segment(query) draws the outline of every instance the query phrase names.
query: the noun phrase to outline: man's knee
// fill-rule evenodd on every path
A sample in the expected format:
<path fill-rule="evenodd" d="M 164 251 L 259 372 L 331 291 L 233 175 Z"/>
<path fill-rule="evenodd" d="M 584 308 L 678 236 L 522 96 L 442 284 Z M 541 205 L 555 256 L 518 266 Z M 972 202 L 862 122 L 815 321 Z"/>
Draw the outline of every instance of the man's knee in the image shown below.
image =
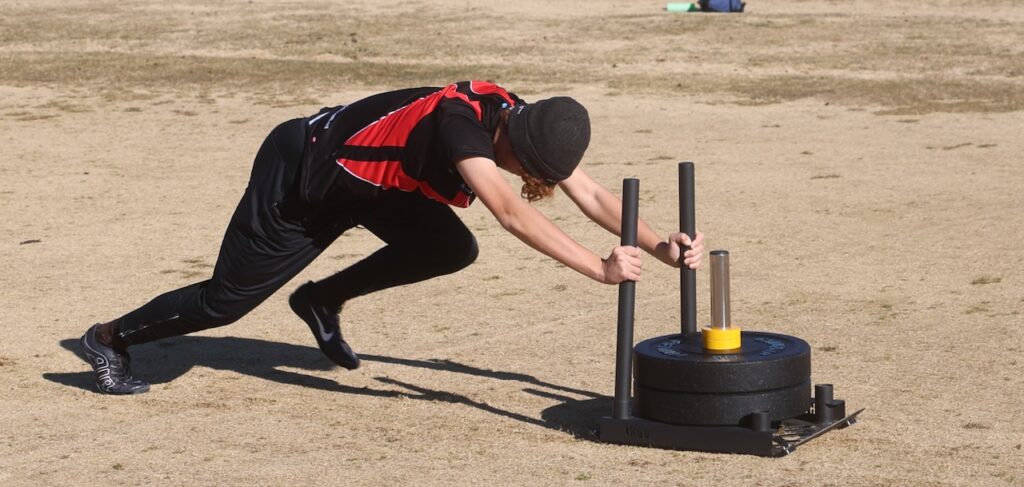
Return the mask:
<path fill-rule="evenodd" d="M 255 294 L 246 292 L 234 286 L 225 286 L 221 280 L 204 286 L 193 298 L 192 305 L 184 315 L 200 323 L 203 329 L 214 328 L 229 325 L 240 320 L 266 299 L 273 291 Z"/>
<path fill-rule="evenodd" d="M 206 328 L 214 328 L 229 325 L 240 320 L 256 307 L 262 300 L 256 302 L 252 299 L 227 300 L 222 297 L 212 298 L 208 296 L 204 301 L 200 307 L 203 317 L 202 321 L 206 323 Z"/>
<path fill-rule="evenodd" d="M 463 234 L 457 236 L 459 237 L 440 242 L 434 247 L 429 258 L 436 263 L 441 274 L 448 274 L 456 272 L 472 264 L 477 258 L 479 254 L 479 249 L 475 237 L 468 230 Z"/>
<path fill-rule="evenodd" d="M 465 244 L 461 250 L 462 257 L 457 263 L 458 269 L 462 269 L 472 264 L 477 258 L 479 254 L 479 250 L 477 242 L 475 238 L 472 234 L 468 234 L 468 238 L 466 239 Z"/>
<path fill-rule="evenodd" d="M 213 328 L 230 325 L 236 322 L 246 315 L 247 313 L 232 312 L 234 313 L 209 313 L 205 321 L 205 325 L 204 329 L 209 328 Z"/>

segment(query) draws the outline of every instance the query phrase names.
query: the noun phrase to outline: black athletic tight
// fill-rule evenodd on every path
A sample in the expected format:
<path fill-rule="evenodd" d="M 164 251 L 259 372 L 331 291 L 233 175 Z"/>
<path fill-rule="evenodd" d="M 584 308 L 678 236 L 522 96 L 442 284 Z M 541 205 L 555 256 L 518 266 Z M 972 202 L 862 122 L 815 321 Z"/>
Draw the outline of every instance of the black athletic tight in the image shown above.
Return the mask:
<path fill-rule="evenodd" d="M 273 294 L 302 270 L 345 231 L 356 226 L 363 226 L 385 242 L 385 246 L 361 261 L 313 285 L 312 296 L 321 303 L 339 308 L 346 300 L 391 287 L 420 281 L 460 270 L 474 261 L 477 255 L 476 239 L 449 207 L 414 193 L 387 191 L 375 200 L 336 203 L 310 208 L 295 203 L 293 188 L 304 140 L 304 118 L 282 123 L 263 142 L 254 162 L 249 184 L 228 225 L 211 279 L 166 293 L 115 321 L 115 330 L 120 340 L 129 346 L 226 325 L 238 320 Z"/>

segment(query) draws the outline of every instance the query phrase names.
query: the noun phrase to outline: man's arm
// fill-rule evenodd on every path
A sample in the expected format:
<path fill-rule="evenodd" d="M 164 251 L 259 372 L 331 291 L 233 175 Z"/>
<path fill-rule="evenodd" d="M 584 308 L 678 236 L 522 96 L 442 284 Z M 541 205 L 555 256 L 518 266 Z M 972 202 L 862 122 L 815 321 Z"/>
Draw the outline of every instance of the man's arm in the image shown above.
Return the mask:
<path fill-rule="evenodd" d="M 615 235 L 621 235 L 621 200 L 591 178 L 577 166 L 571 176 L 559 184 L 562 189 L 587 217 Z M 703 234 L 698 231 L 693 242 L 686 234 L 678 232 L 670 234 L 668 239 L 662 240 L 644 220 L 640 219 L 638 223 L 638 244 L 640 248 L 664 262 L 675 267 L 680 267 L 679 259 L 682 254 L 686 266 L 696 269 L 701 263 L 703 251 Z M 689 247 L 688 251 L 683 252 L 682 247 Z"/>
<path fill-rule="evenodd" d="M 492 160 L 481 157 L 471 157 L 455 164 L 464 180 L 505 229 L 533 248 L 577 271 L 600 282 L 614 284 L 627 280 L 639 280 L 641 268 L 639 248 L 631 247 L 616 247 L 608 259 L 603 259 L 571 238 L 513 191 Z"/>

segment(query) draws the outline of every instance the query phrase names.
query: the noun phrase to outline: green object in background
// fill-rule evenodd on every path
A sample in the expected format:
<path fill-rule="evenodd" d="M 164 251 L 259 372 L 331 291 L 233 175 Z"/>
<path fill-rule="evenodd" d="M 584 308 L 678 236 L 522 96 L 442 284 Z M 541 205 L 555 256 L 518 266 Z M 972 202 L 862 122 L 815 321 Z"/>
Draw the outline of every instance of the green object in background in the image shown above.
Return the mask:
<path fill-rule="evenodd" d="M 691 12 L 700 11 L 700 6 L 696 3 L 668 3 L 665 8 L 665 11 L 670 12 Z"/>

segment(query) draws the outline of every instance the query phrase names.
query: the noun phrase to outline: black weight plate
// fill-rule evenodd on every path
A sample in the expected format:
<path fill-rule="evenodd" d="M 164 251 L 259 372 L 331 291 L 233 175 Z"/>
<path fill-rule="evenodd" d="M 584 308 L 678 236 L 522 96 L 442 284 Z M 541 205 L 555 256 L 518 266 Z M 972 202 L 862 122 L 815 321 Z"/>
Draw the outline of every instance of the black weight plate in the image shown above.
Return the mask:
<path fill-rule="evenodd" d="M 810 379 L 811 369 L 810 346 L 804 341 L 795 337 L 779 334 L 743 331 L 740 350 L 723 352 L 704 350 L 701 335 L 670 335 L 652 338 L 639 343 L 634 349 L 634 381 L 649 388 L 665 391 L 707 393 L 723 393 L 752 392 L 784 388 L 805 382 Z"/>
<path fill-rule="evenodd" d="M 798 416 L 806 412 L 811 404 L 811 382 L 807 380 L 797 385 L 775 390 L 747 393 L 729 393 L 715 394 L 670 392 L 654 390 L 635 383 L 634 398 L 635 411 L 638 416 L 654 421 L 685 425 L 738 425 L 745 416 L 757 411 L 767 411 L 771 421 L 778 421 Z"/>

